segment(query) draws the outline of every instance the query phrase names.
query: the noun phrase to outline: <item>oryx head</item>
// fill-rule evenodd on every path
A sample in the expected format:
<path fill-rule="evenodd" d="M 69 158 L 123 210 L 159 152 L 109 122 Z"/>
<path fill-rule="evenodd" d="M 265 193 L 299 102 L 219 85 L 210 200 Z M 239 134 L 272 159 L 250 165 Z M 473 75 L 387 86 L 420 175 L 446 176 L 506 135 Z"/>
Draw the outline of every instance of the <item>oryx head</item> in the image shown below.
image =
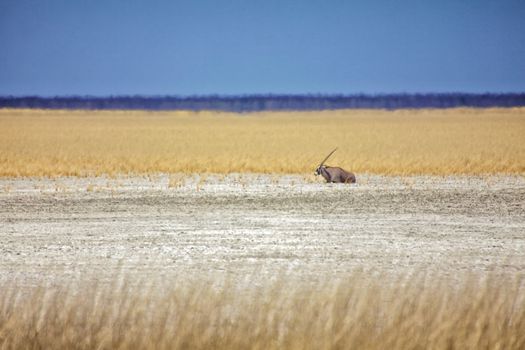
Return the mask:
<path fill-rule="evenodd" d="M 331 151 L 319 165 L 316 169 L 314 174 L 317 176 L 321 174 L 321 169 L 324 165 L 324 164 L 329 157 L 338 149 L 336 148 L 332 151 Z"/>

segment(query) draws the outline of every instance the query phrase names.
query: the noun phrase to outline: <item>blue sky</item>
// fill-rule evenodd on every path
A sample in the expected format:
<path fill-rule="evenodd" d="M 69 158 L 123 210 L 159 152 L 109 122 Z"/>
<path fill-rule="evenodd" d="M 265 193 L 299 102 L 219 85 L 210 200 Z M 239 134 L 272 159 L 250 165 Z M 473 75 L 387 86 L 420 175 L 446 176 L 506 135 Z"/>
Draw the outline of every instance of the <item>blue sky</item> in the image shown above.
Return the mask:
<path fill-rule="evenodd" d="M 111 1 L 0 0 L 0 95 L 146 95 L 178 95 L 280 93 L 325 93 L 472 92 L 525 92 L 525 0 L 352 1 L 332 0 L 307 1 L 275 0 Z"/>

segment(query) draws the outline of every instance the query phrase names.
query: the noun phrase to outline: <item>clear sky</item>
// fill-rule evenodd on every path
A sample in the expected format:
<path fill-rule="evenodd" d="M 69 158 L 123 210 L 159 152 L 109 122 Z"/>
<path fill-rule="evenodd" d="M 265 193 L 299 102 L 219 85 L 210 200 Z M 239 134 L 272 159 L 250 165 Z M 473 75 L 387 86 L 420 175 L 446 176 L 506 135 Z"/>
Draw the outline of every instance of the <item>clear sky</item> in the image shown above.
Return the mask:
<path fill-rule="evenodd" d="M 0 95 L 117 95 L 124 94 L 165 95 L 283 93 L 326 93 L 469 92 L 525 92 L 525 0 L 436 0 L 390 1 L 368 0 L 351 1 L 335 0 L 184 0 L 161 1 L 67 0 L 0 0 Z"/>

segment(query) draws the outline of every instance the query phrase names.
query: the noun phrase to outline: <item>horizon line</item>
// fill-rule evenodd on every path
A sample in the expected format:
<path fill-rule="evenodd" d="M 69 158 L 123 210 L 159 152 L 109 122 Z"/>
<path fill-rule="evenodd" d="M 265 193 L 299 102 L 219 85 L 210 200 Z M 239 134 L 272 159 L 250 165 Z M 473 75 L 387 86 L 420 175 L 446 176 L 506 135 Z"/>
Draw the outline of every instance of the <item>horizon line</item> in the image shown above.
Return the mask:
<path fill-rule="evenodd" d="M 0 99 L 12 98 L 16 99 L 21 98 L 41 98 L 45 99 L 62 98 L 227 98 L 272 97 L 321 97 L 325 98 L 336 97 L 373 97 L 396 96 L 450 96 L 454 95 L 477 96 L 490 95 L 494 96 L 517 95 L 525 95 L 525 91 L 517 92 L 473 92 L 451 91 L 449 92 L 389 92 L 367 93 L 362 92 L 356 93 L 274 93 L 270 92 L 266 93 L 249 93 L 227 94 L 214 93 L 206 94 L 142 94 L 138 93 L 134 94 L 115 94 L 97 95 L 93 94 L 49 95 L 32 94 L 20 95 L 8 95 L 0 94 Z"/>

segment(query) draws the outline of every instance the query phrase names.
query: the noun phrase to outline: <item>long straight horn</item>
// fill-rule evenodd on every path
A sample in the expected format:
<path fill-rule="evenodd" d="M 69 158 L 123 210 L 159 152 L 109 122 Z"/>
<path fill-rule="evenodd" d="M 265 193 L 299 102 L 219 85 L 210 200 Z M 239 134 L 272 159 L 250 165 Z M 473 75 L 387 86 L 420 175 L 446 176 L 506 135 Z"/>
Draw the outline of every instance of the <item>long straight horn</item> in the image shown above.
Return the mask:
<path fill-rule="evenodd" d="M 329 155 L 328 153 L 328 156 L 321 162 L 319 166 L 322 166 L 327 159 L 338 149 L 336 147 L 332 152 L 331 151 Z"/>

